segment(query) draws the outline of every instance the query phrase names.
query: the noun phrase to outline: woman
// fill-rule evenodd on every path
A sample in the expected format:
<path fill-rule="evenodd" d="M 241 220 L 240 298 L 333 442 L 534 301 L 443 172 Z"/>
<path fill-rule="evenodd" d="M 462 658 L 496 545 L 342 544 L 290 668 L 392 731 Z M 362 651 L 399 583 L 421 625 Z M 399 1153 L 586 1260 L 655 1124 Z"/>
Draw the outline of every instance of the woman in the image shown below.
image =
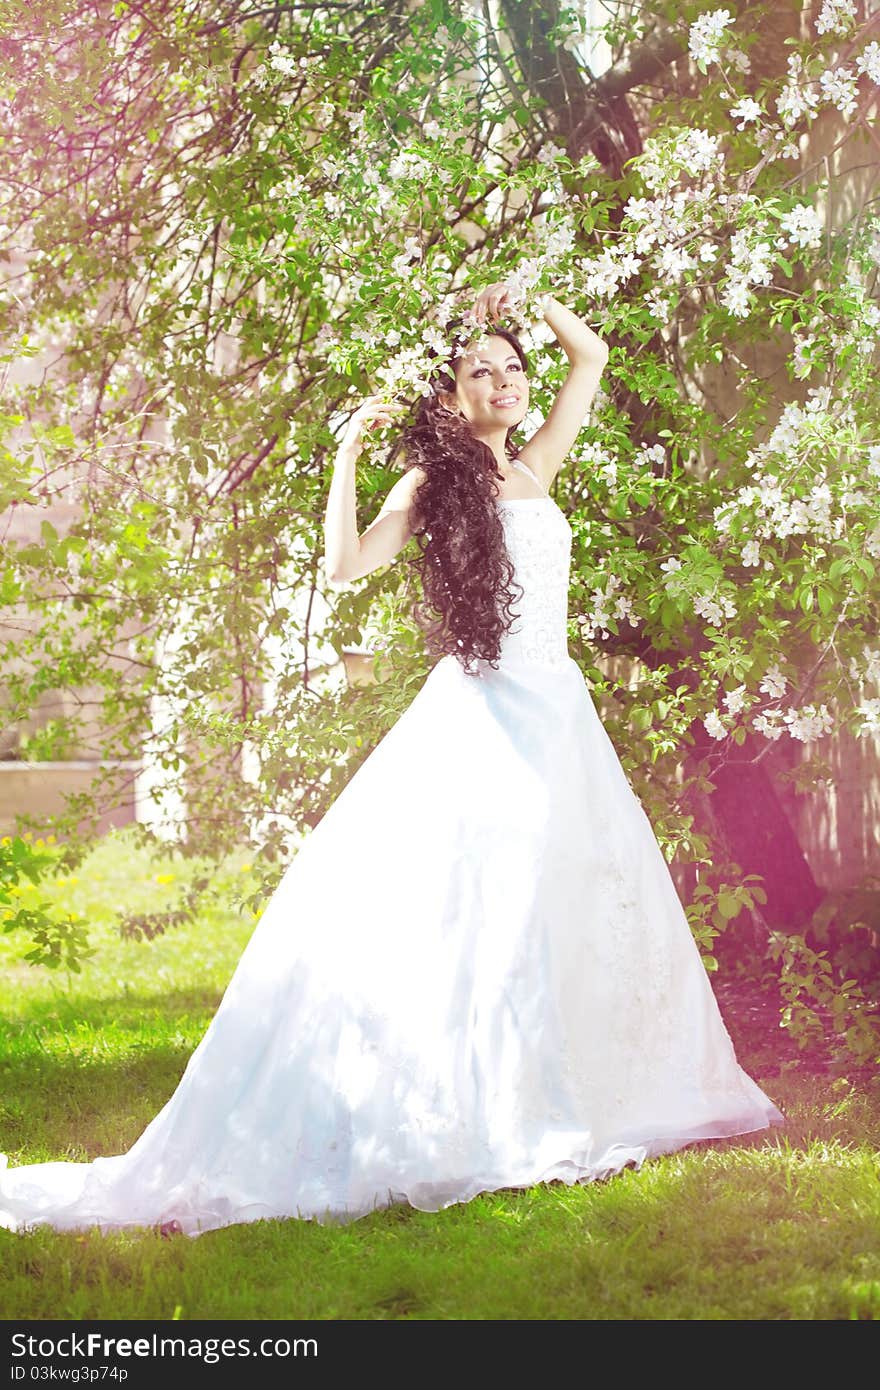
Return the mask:
<path fill-rule="evenodd" d="M 362 537 L 355 524 L 355 462 L 364 429 L 395 416 L 374 396 L 356 412 L 337 456 L 326 512 L 327 577 L 339 586 L 390 562 L 412 535 L 418 541 L 429 646 L 441 655 L 409 707 L 355 773 L 291 862 L 251 937 L 222 1002 L 172 1097 L 127 1153 L 86 1163 L 46 1163 L 0 1173 L 0 1223 L 20 1229 L 42 1221 L 59 1228 L 153 1225 L 189 1234 L 272 1216 L 347 1222 L 398 1200 L 431 1211 L 488 1191 L 552 1180 L 591 1181 L 696 1140 L 747 1133 L 783 1121 L 779 1110 L 738 1065 L 664 858 L 565 645 L 571 529 L 548 490 L 580 427 L 608 355 L 603 343 L 574 314 L 550 297 L 543 314 L 570 361 L 568 375 L 545 421 L 517 455 L 510 438 L 528 408 L 527 360 L 515 336 L 500 329 L 438 367 L 431 394 L 402 435 L 407 467 Z M 480 326 L 501 313 L 510 291 L 498 283 L 479 295 L 473 315 Z"/>

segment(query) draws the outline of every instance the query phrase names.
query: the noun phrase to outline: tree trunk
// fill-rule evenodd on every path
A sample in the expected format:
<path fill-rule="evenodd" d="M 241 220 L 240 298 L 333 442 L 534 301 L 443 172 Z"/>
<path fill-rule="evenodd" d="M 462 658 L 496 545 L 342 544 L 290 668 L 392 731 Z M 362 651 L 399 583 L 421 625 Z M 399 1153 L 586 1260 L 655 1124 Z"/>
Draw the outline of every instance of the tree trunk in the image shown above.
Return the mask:
<path fill-rule="evenodd" d="M 773 927 L 800 930 L 822 900 L 823 894 L 816 882 L 773 782 L 770 769 L 765 761 L 756 761 L 750 739 L 707 773 L 715 788 L 709 798 L 712 815 L 718 823 L 730 857 L 741 865 L 743 872 L 762 874 L 768 899 L 761 913 Z M 688 772 L 709 754 L 708 747 L 699 743 L 688 754 Z M 702 730 L 705 743 L 712 742 Z"/>

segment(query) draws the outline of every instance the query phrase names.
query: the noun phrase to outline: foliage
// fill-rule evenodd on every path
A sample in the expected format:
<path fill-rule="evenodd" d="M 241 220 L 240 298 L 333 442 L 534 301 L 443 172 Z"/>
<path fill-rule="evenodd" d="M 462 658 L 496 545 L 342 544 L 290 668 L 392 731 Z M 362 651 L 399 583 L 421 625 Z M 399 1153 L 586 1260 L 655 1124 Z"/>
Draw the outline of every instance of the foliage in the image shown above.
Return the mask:
<path fill-rule="evenodd" d="M 766 895 L 758 883 L 759 875 L 750 874 L 742 877 L 739 883 L 722 882 L 717 889 L 708 883 L 702 882 L 695 888 L 686 912 L 696 942 L 701 951 L 704 964 L 710 973 L 718 969 L 718 960 L 712 952 L 714 942 L 725 930 L 729 923 L 743 911 L 766 901 Z"/>
<path fill-rule="evenodd" d="M 62 856 L 45 846 L 42 839 L 31 845 L 30 837 L 4 836 L 0 841 L 0 915 L 5 933 L 21 932 L 29 938 L 32 947 L 23 956 L 32 963 L 79 973 L 82 962 L 93 955 L 94 951 L 88 947 L 85 923 L 76 914 L 57 907 L 50 901 L 31 902 L 22 900 L 23 883 L 39 888 L 46 874 L 62 862 Z"/>
<path fill-rule="evenodd" d="M 880 1017 L 878 1013 L 878 946 L 876 926 L 862 919 L 859 909 L 868 909 L 877 923 L 878 893 L 860 889 L 857 893 L 829 894 L 809 920 L 803 933 L 770 932 L 767 957 L 776 970 L 784 1003 L 780 1022 L 804 1049 L 827 1033 L 835 1041 L 840 1060 L 853 1059 L 866 1065 L 876 1062 Z"/>

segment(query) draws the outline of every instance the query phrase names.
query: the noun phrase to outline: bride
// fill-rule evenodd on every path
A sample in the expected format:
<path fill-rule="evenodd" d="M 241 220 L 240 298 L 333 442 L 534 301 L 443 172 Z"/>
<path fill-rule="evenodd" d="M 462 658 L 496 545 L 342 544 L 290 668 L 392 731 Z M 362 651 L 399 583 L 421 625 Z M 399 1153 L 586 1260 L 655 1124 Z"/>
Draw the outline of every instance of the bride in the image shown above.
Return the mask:
<path fill-rule="evenodd" d="M 356 530 L 355 466 L 365 429 L 394 419 L 394 409 L 372 395 L 356 411 L 337 454 L 325 517 L 327 580 L 340 587 L 391 561 L 415 538 L 423 596 L 415 611 L 436 661 L 411 704 L 364 761 L 294 856 L 260 919 L 210 1025 L 169 1100 L 128 1152 L 83 1163 L 53 1162 L 0 1169 L 0 1224 L 20 1231 L 42 1222 L 58 1228 L 155 1226 L 192 1235 L 238 1222 L 287 1217 L 344 1222 L 399 1201 L 432 1211 L 486 1192 L 547 1181 L 590 1182 L 698 1140 L 745 1134 L 783 1122 L 783 1115 L 739 1065 L 661 850 L 567 647 L 567 606 L 572 532 L 549 489 L 582 424 L 608 356 L 602 340 L 555 298 L 546 297 L 542 314 L 569 361 L 568 373 L 543 424 L 518 452 L 511 439 L 529 404 L 528 360 L 517 337 L 497 323 L 512 293 L 503 282 L 481 292 L 472 311 L 479 340 L 455 338 L 400 439 L 406 467 L 362 536 Z"/>

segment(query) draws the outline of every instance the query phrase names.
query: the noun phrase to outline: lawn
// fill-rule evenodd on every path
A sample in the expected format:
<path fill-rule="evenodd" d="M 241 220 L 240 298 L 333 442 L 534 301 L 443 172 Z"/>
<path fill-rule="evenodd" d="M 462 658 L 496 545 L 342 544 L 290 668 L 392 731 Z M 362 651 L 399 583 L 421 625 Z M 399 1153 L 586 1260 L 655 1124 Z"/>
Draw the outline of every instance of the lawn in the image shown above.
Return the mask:
<path fill-rule="evenodd" d="M 71 1319 L 785 1319 L 874 1318 L 880 1316 L 880 1087 L 871 1082 L 815 1075 L 797 1068 L 754 1077 L 787 1115 L 786 1129 L 692 1146 L 600 1183 L 571 1188 L 558 1183 L 488 1195 L 432 1215 L 397 1207 L 338 1228 L 293 1220 L 261 1222 L 169 1241 L 152 1232 L 0 1234 L 0 1318 Z M 208 1022 L 255 920 L 216 903 L 195 922 L 148 941 L 122 941 L 111 925 L 116 906 L 140 912 L 173 905 L 195 868 L 175 858 L 154 864 L 121 833 L 108 838 L 75 873 L 43 890 L 89 921 L 98 956 L 70 980 L 20 962 L 22 943 L 0 937 L 0 1145 L 13 1163 L 93 1157 L 125 1150 L 167 1099 Z M 243 855 L 229 862 L 222 876 L 230 894 L 250 873 Z"/>

